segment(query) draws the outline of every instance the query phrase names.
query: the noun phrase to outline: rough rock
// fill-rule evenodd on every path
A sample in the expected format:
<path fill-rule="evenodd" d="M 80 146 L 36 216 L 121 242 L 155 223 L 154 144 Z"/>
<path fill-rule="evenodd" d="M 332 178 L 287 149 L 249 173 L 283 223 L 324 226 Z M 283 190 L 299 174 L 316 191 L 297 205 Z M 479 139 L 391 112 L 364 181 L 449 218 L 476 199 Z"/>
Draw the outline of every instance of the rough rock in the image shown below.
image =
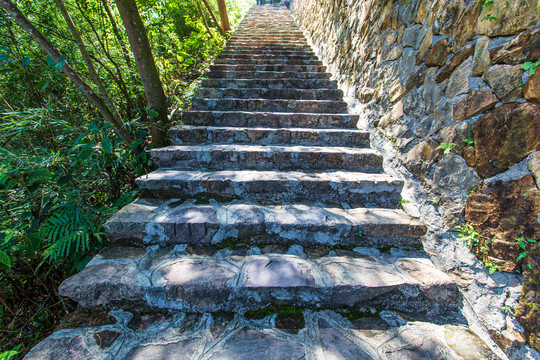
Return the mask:
<path fill-rule="evenodd" d="M 469 83 L 469 77 L 471 73 L 472 65 L 472 57 L 470 57 L 462 63 L 451 75 L 445 93 L 447 97 L 452 98 L 458 95 L 468 93 L 470 92 Z"/>
<path fill-rule="evenodd" d="M 404 110 L 405 114 L 409 115 L 415 119 L 419 119 L 423 117 L 425 113 L 425 102 L 423 101 L 422 94 L 419 90 L 413 90 L 406 95 L 403 99 L 404 105 Z"/>
<path fill-rule="evenodd" d="M 421 25 L 417 24 L 407 28 L 405 30 L 402 37 L 402 45 L 405 47 L 412 47 L 418 50 L 422 42 L 428 31 L 428 29 Z"/>
<path fill-rule="evenodd" d="M 440 83 L 449 78 L 458 66 L 462 64 L 468 57 L 474 54 L 474 50 L 475 46 L 471 44 L 467 44 L 456 52 L 454 55 L 441 70 L 437 76 L 436 79 L 437 82 Z"/>
<path fill-rule="evenodd" d="M 504 103 L 508 103 L 513 102 L 519 99 L 522 91 L 518 88 L 521 82 L 521 70 L 519 66 L 503 65 L 495 65 L 485 69 L 482 79 L 488 83 L 497 97 Z"/>
<path fill-rule="evenodd" d="M 464 140 L 468 139 L 472 136 L 471 130 L 471 126 L 466 122 L 460 122 L 460 123 L 450 126 L 441 129 L 437 135 L 437 141 L 440 143 L 453 143 L 452 151 L 460 155 L 463 155 L 463 151 L 466 146 Z"/>
<path fill-rule="evenodd" d="M 392 85 L 390 86 L 389 93 L 389 98 L 391 102 L 395 102 L 399 100 L 407 93 L 407 89 L 403 86 L 399 80 L 400 79 L 396 79 Z"/>
<path fill-rule="evenodd" d="M 440 96 L 440 91 L 437 85 L 433 76 L 427 76 L 424 82 L 423 97 L 425 104 L 426 108 L 425 110 L 426 114 L 430 114 L 434 112 L 436 105 L 439 100 Z"/>
<path fill-rule="evenodd" d="M 405 165 L 412 174 L 415 175 L 417 179 L 421 179 L 425 178 L 431 167 L 434 161 L 438 156 L 438 152 L 435 150 L 438 145 L 436 142 L 429 138 L 422 141 L 414 146 L 406 153 L 405 158 Z"/>
<path fill-rule="evenodd" d="M 540 189 L 540 152 L 536 151 L 535 151 L 529 162 L 528 166 L 529 170 L 534 178 L 536 182 L 538 188 Z"/>
<path fill-rule="evenodd" d="M 497 97 L 491 92 L 485 92 L 475 91 L 470 94 L 468 94 L 465 98 L 454 104 L 454 116 L 457 123 L 463 121 L 492 108 L 493 108 L 498 101 Z"/>
<path fill-rule="evenodd" d="M 431 67 L 444 66 L 448 57 L 451 53 L 451 45 L 448 39 L 444 38 L 435 43 L 431 49 L 425 62 L 426 66 Z"/>
<path fill-rule="evenodd" d="M 477 41 L 475 47 L 474 55 L 471 72 L 471 76 L 481 76 L 486 68 L 491 64 L 490 53 L 488 50 L 489 42 L 489 37 L 485 36 L 481 36 Z"/>
<path fill-rule="evenodd" d="M 442 195 L 447 196 L 455 194 L 461 194 L 470 187 L 478 183 L 478 179 L 473 169 L 469 168 L 464 159 L 460 156 L 451 152 L 447 155 L 444 155 L 441 160 L 439 160 L 429 176 L 429 185 L 433 188 L 435 193 L 440 196 Z"/>
<path fill-rule="evenodd" d="M 535 62 L 540 56 L 540 27 L 536 27 L 521 33 L 513 39 L 502 46 L 491 50 L 490 55 L 493 64 L 504 64 L 517 65 L 529 61 Z"/>
<path fill-rule="evenodd" d="M 531 102 L 535 104 L 540 105 L 540 70 L 537 69 L 534 75 L 527 81 L 523 87 L 523 94 L 524 98 Z"/>
<path fill-rule="evenodd" d="M 446 3 L 442 8 L 442 12 L 437 22 L 435 22 L 435 34 L 452 36 L 454 44 L 454 51 L 460 48 L 471 39 L 472 39 L 475 34 L 474 24 L 476 23 L 480 11 L 476 3 L 470 2 L 463 0 L 459 0 L 450 3 Z"/>
<path fill-rule="evenodd" d="M 384 128 L 396 123 L 397 121 L 403 117 L 403 101 L 398 101 L 400 102 L 396 103 L 388 113 L 382 117 L 379 123 L 379 127 Z"/>
<path fill-rule="evenodd" d="M 507 170 L 510 166 L 522 160 L 529 155 L 532 151 L 540 149 L 540 110 L 531 104 L 525 103 L 523 104 L 508 104 L 497 108 L 474 123 L 473 129 L 476 151 L 477 173 L 482 178 L 487 178 Z"/>
<path fill-rule="evenodd" d="M 526 176 L 521 179 L 507 182 L 497 181 L 473 187 L 470 191 L 471 195 L 467 202 L 465 210 L 465 220 L 470 223 L 485 237 L 491 239 L 491 243 L 486 244 L 485 238 L 479 238 L 480 245 L 472 249 L 480 256 L 487 255 L 501 267 L 503 271 L 517 271 L 516 260 L 522 251 L 515 239 L 522 236 L 527 238 L 540 239 L 540 225 L 537 220 L 540 206 L 540 192 L 536 187 L 532 176 Z M 487 253 L 481 253 L 480 246 L 487 246 Z"/>
<path fill-rule="evenodd" d="M 512 1 L 500 0 L 494 0 L 493 6 L 491 11 L 483 12 L 478 18 L 476 26 L 476 31 L 478 34 L 487 35 L 491 37 L 496 36 L 503 36 L 514 35 L 521 31 L 533 27 L 538 21 L 538 13 L 540 13 L 540 4 L 538 1 L 520 0 Z M 491 21 L 487 20 L 483 20 L 487 13 L 497 17 L 497 20 Z"/>

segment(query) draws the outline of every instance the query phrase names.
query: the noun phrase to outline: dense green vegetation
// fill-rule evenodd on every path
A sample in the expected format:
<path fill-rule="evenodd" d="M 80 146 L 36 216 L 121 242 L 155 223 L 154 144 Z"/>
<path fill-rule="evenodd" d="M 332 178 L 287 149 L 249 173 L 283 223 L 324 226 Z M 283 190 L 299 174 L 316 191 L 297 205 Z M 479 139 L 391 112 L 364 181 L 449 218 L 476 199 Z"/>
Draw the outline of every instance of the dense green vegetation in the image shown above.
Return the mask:
<path fill-rule="evenodd" d="M 115 110 L 125 130 L 131 137 L 130 141 L 120 138 L 113 128 L 62 71 L 69 65 L 97 92 L 98 86 L 91 76 L 64 18 L 59 10 L 57 0 L 16 0 L 15 4 L 28 19 L 60 51 L 61 57 L 56 61 L 45 53 L 6 11 L 0 9 L 0 337 L 0 353 L 10 350 L 16 359 L 50 332 L 59 318 L 72 309 L 72 305 L 59 297 L 56 292 L 59 284 L 64 278 L 84 267 L 94 253 L 108 243 L 102 225 L 114 212 L 137 196 L 134 179 L 153 168 L 147 153 L 153 145 L 149 130 L 155 110 L 148 107 L 142 85 L 122 22 L 114 2 L 106 0 L 67 0 L 63 2 L 84 42 L 97 72 L 113 103 L 108 107 Z M 224 41 L 206 8 L 198 5 L 196 0 L 141 0 L 136 3 L 143 21 L 168 103 L 168 117 L 174 121 L 196 91 L 198 81 L 213 57 L 220 51 Z M 227 0 L 230 25 L 235 26 L 250 5 L 250 0 Z M 207 1 L 218 18 L 217 2 Z M 208 27 L 204 24 L 201 9 L 204 13 Z"/>

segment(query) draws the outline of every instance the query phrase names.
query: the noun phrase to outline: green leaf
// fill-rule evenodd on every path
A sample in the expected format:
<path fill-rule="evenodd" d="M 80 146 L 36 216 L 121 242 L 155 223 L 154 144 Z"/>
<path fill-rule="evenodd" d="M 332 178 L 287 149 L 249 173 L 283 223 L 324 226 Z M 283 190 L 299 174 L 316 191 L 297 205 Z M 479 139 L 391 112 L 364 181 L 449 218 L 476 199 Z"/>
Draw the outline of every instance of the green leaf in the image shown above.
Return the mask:
<path fill-rule="evenodd" d="M 5 252 L 1 251 L 3 252 L 0 252 L 0 264 L 2 264 L 11 269 L 12 264 L 9 255 Z M 1 355 L 3 354 L 0 354 L 0 359 L 2 359 Z"/>
<path fill-rule="evenodd" d="M 531 243 L 535 243 L 538 242 L 534 239 L 527 238 L 527 240 L 526 238 L 527 242 Z"/>
<path fill-rule="evenodd" d="M 45 82 L 43 86 L 42 85 L 42 90 L 44 90 L 51 84 L 49 82 Z"/>
<path fill-rule="evenodd" d="M 0 53 L 0 62 L 3 62 L 9 60 L 9 57 L 4 53 Z"/>
<path fill-rule="evenodd" d="M 73 175 L 69 174 L 60 178 L 57 182 L 58 185 L 61 186 L 69 182 L 73 177 Z"/>
<path fill-rule="evenodd" d="M 59 71 L 60 71 L 64 68 L 65 64 L 66 57 L 65 55 L 61 55 L 58 62 L 55 66 L 55 69 Z"/>
<path fill-rule="evenodd" d="M 526 257 L 527 255 L 527 253 L 525 252 L 521 252 L 523 253 L 520 253 L 516 260 L 516 262 L 517 262 Z"/>
<path fill-rule="evenodd" d="M 88 130 L 92 132 L 97 132 L 99 131 L 99 127 L 95 124 L 93 123 L 88 126 Z"/>
<path fill-rule="evenodd" d="M 150 117 L 155 118 L 159 116 L 159 112 L 154 109 L 150 109 L 148 113 Z"/>
<path fill-rule="evenodd" d="M 27 68 L 30 64 L 31 62 L 31 58 L 29 56 L 25 56 L 22 61 L 22 66 L 23 68 Z"/>
<path fill-rule="evenodd" d="M 50 176 L 50 171 L 46 168 L 39 168 L 30 175 L 27 180 L 27 184 L 30 185 L 35 184 L 33 183 L 39 182 L 45 180 Z"/>
<path fill-rule="evenodd" d="M 107 138 L 106 138 L 102 140 L 101 144 L 103 151 L 109 154 L 113 153 L 112 152 L 112 146 L 111 141 Z"/>
<path fill-rule="evenodd" d="M 56 63 L 52 57 L 51 56 L 47 56 L 47 61 L 48 65 L 54 69 L 56 67 Z"/>

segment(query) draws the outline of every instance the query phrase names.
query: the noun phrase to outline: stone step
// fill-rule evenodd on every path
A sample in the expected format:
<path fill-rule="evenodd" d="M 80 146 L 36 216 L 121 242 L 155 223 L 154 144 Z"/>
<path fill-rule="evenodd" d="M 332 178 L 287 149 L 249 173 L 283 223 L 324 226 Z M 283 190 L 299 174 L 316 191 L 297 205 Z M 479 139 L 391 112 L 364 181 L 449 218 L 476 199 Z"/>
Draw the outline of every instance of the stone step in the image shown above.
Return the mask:
<path fill-rule="evenodd" d="M 347 102 L 336 100 L 299 100 L 277 99 L 242 99 L 224 98 L 220 99 L 194 98 L 192 101 L 192 109 L 195 110 L 240 111 L 261 111 L 284 112 L 300 112 L 323 113 L 346 113 L 347 109 Z"/>
<path fill-rule="evenodd" d="M 309 45 L 303 45 L 290 43 L 278 44 L 271 45 L 270 43 L 266 43 L 266 44 L 254 42 L 255 43 L 228 43 L 222 52 L 236 52 L 243 51 L 257 53 L 270 53 L 272 52 L 281 53 L 300 52 L 308 54 L 313 55 L 314 53 Z"/>
<path fill-rule="evenodd" d="M 256 41 L 267 42 L 273 42 L 278 43 L 281 41 L 289 41 L 293 42 L 297 41 L 301 42 L 305 42 L 306 40 L 305 36 L 301 32 L 297 32 L 293 34 L 286 34 L 282 33 L 282 34 L 274 36 L 266 35 L 254 35 L 250 36 L 247 34 L 241 34 L 239 33 L 232 36 L 228 41 L 245 41 L 252 42 Z"/>
<path fill-rule="evenodd" d="M 265 146 L 255 145 L 219 144 L 215 145 L 185 146 L 170 146 L 151 150 L 152 158 L 158 167 L 162 167 L 201 170 L 242 170 L 246 169 L 263 170 L 346 170 L 368 172 L 382 172 L 382 157 L 375 149 L 360 149 L 345 147 L 290 146 L 269 145 Z"/>
<path fill-rule="evenodd" d="M 248 99 L 283 99 L 306 100 L 342 100 L 343 96 L 343 92 L 339 89 L 304 89 L 286 88 L 282 89 L 262 88 L 244 88 L 240 89 L 230 88 L 200 88 L 197 94 L 197 97 L 206 98 L 225 98 Z"/>
<path fill-rule="evenodd" d="M 318 89 L 337 88 L 335 80 L 321 79 L 288 79 L 285 78 L 281 79 L 203 79 L 202 84 L 204 88 L 233 88 L 237 89 L 248 88 L 257 88 L 280 89 L 290 88 L 295 89 Z"/>
<path fill-rule="evenodd" d="M 421 247 L 420 237 L 425 234 L 426 228 L 424 224 L 399 210 L 384 208 L 365 208 L 345 209 L 335 206 L 325 206 L 321 204 L 304 204 L 262 205 L 237 201 L 220 203 L 210 199 L 206 204 L 196 204 L 195 200 L 180 201 L 175 199 L 165 200 L 147 198 L 137 200 L 120 210 L 106 223 L 105 228 L 112 242 L 125 244 L 164 245 L 190 244 L 202 246 L 244 242 L 262 245 L 300 245 L 309 247 L 324 246 L 336 246 L 345 247 L 356 246 L 380 248 L 396 247 L 410 249 Z"/>
<path fill-rule="evenodd" d="M 274 145 L 330 146 L 361 147 L 370 147 L 370 139 L 369 132 L 360 130 L 346 129 L 320 129 L 298 128 L 264 128 L 242 127 L 214 127 L 202 126 L 182 125 L 171 128 L 168 133 L 174 145 L 193 144 L 228 143 L 243 144 Z"/>
<path fill-rule="evenodd" d="M 275 71 L 211 71 L 207 74 L 208 78 L 242 79 L 330 79 L 331 75 L 332 74 L 320 72 L 305 72 L 285 71 L 281 72 Z"/>
<path fill-rule="evenodd" d="M 26 355 L 25 360 L 119 359 L 128 360 L 186 360 L 192 358 L 181 354 L 198 354 L 200 359 L 219 360 L 248 360 L 355 359 L 369 359 L 373 360 L 455 358 L 475 360 L 491 360 L 499 358 L 480 337 L 471 330 L 461 316 L 452 314 L 442 321 L 442 315 L 434 312 L 427 316 L 383 310 L 377 314 L 339 313 L 331 310 L 276 309 L 265 312 L 231 316 L 223 313 L 197 314 L 174 311 L 150 314 L 140 312 L 114 311 L 111 316 L 104 312 L 87 312 L 79 311 L 68 315 L 61 330 L 57 330 L 36 346 Z M 457 354 L 458 357 L 443 356 L 438 354 Z M 96 348 L 103 357 L 94 357 Z"/>
<path fill-rule="evenodd" d="M 315 54 L 313 52 L 300 49 L 277 50 L 253 49 L 255 48 L 243 47 L 242 48 L 236 47 L 238 48 L 225 49 L 221 52 L 220 57 L 235 56 L 243 55 L 250 56 L 265 56 L 269 57 L 284 56 L 290 57 L 299 56 L 310 56 L 316 58 Z"/>
<path fill-rule="evenodd" d="M 181 198 L 206 196 L 220 199 L 230 199 L 241 198 L 245 200 L 277 202 L 286 201 L 319 201 L 327 203 L 346 203 L 352 206 L 361 206 L 398 207 L 403 181 L 384 174 L 371 174 L 339 171 L 310 173 L 295 171 L 288 172 L 278 171 L 228 170 L 208 172 L 175 170 L 162 168 L 137 179 L 137 184 L 143 192 L 144 196 L 156 198 Z"/>
<path fill-rule="evenodd" d="M 352 129 L 356 128 L 359 117 L 358 115 L 344 114 L 324 114 L 302 113 L 285 113 L 263 112 L 229 112 L 207 111 L 192 111 L 184 111 L 182 115 L 182 120 L 184 124 L 200 126 L 246 127 L 288 128 L 308 128 L 331 129 L 343 129 L 347 128 Z"/>
<path fill-rule="evenodd" d="M 233 64 L 231 65 L 240 64 L 244 64 L 267 65 L 322 65 L 322 62 L 318 60 L 280 60 L 258 59 L 238 59 L 234 60 L 230 59 L 216 58 L 213 64 Z"/>
<path fill-rule="evenodd" d="M 445 313 L 457 311 L 461 300 L 459 289 L 446 274 L 436 268 L 428 258 L 414 252 L 389 254 L 372 249 L 360 249 L 356 252 L 348 252 L 346 256 L 339 256 L 332 253 L 315 259 L 294 253 L 301 249 L 293 248 L 290 254 L 272 253 L 258 254 L 257 249 L 249 249 L 251 253 L 237 255 L 226 249 L 214 253 L 180 248 L 145 251 L 141 248 L 114 247 L 105 249 L 99 254 L 80 272 L 64 281 L 59 288 L 59 294 L 75 301 L 83 308 L 120 307 L 124 309 L 144 307 L 157 310 L 173 309 L 199 313 L 229 311 L 240 313 L 263 309 L 273 305 L 319 308 L 377 308 L 419 313 Z"/>
<path fill-rule="evenodd" d="M 210 68 L 211 71 L 273 71 L 283 72 L 284 71 L 289 72 L 293 71 L 298 72 L 325 72 L 326 67 L 318 65 L 299 65 L 281 64 L 267 65 L 269 64 L 261 65 L 239 64 L 221 64 L 219 65 L 211 65 Z"/>
<path fill-rule="evenodd" d="M 316 61 L 320 60 L 315 56 L 311 55 L 279 55 L 265 54 L 261 55 L 248 53 L 240 54 L 236 54 L 232 53 L 232 54 L 221 53 L 218 59 L 223 59 L 227 60 L 232 59 L 237 60 L 235 59 L 264 60 L 280 60 L 285 62 L 291 60 L 299 60 Z"/>
<path fill-rule="evenodd" d="M 297 48 L 297 47 L 312 49 L 305 38 L 300 40 L 280 39 L 275 40 L 247 39 L 231 39 L 227 42 L 226 47 L 233 46 L 242 46 L 262 48 L 266 48 L 278 50 L 282 48 Z"/>

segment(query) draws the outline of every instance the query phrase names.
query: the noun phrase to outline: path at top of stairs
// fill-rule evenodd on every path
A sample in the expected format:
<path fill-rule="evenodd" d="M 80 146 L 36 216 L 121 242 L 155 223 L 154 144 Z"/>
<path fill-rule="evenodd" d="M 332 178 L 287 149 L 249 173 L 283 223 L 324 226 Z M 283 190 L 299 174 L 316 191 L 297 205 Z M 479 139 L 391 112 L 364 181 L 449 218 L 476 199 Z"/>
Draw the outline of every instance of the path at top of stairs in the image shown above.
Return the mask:
<path fill-rule="evenodd" d="M 101 251 L 81 272 L 64 281 L 58 293 L 79 303 L 80 310 L 66 319 L 67 328 L 54 333 L 30 352 L 26 359 L 292 359 L 490 359 L 497 357 L 475 334 L 469 331 L 460 310 L 461 295 L 450 277 L 434 266 L 422 248 L 421 238 L 426 232 L 426 225 L 399 209 L 403 181 L 383 173 L 381 154 L 370 148 L 369 133 L 355 128 L 358 116 L 348 114 L 343 95 L 313 52 L 286 7 L 260 6 L 252 7 L 211 68 L 182 123 L 169 131 L 173 146 L 153 150 L 151 154 L 159 169 L 136 180 L 142 197 L 116 213 L 105 226 L 113 245 Z"/>

